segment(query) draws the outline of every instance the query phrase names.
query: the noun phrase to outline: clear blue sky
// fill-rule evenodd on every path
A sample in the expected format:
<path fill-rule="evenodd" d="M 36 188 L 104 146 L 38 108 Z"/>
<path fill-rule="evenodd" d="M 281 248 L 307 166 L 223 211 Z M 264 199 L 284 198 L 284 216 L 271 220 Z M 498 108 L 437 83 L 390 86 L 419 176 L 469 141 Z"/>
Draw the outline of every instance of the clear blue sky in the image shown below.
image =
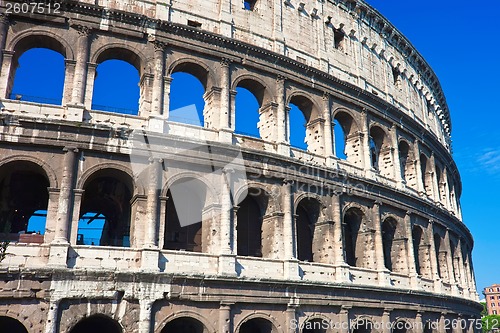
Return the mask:
<path fill-rule="evenodd" d="M 415 46 L 435 71 L 441 83 L 451 111 L 452 123 L 453 156 L 459 168 L 463 184 L 463 191 L 461 199 L 464 221 L 473 234 L 475 242 L 473 257 L 478 291 L 481 295 L 483 288 L 494 283 L 500 283 L 500 215 L 497 210 L 500 206 L 500 110 L 497 100 L 500 90 L 500 47 L 498 40 L 500 29 L 498 14 L 500 10 L 500 0 L 488 0 L 478 3 L 461 0 L 426 0 L 414 1 L 392 0 L 369 0 L 368 2 L 392 22 Z"/>
<path fill-rule="evenodd" d="M 472 2 L 444 0 L 433 1 L 369 0 L 368 2 L 390 20 L 399 30 L 403 32 L 424 57 L 437 74 L 443 87 L 451 112 L 453 127 L 452 133 L 454 157 L 461 173 L 463 184 L 462 205 L 464 221 L 470 229 L 475 239 L 473 257 L 479 294 L 488 285 L 500 282 L 500 261 L 497 257 L 500 243 L 500 216 L 495 209 L 500 206 L 500 197 L 497 193 L 500 189 L 500 139 L 498 127 L 500 123 L 500 109 L 494 101 L 499 93 L 500 61 L 500 47 L 497 40 L 500 32 L 497 15 L 500 11 L 500 0 L 486 0 L 479 6 Z M 24 96 L 38 96 L 60 101 L 64 64 L 61 56 L 55 56 L 49 51 L 32 50 L 21 57 L 20 77 L 24 76 L 23 82 L 47 82 L 43 85 L 15 85 L 13 91 Z M 94 104 L 126 109 L 119 111 L 132 113 L 137 110 L 138 92 L 136 84 L 138 75 L 133 66 L 117 61 L 99 65 Z M 258 118 L 253 110 L 258 108 L 258 104 L 249 93 L 239 89 L 237 105 L 244 105 L 249 110 L 247 118 L 236 121 L 238 131 L 256 135 L 255 126 Z M 186 80 L 180 72 L 174 76 L 172 95 L 179 91 L 189 91 L 185 99 L 174 100 L 172 108 L 177 109 L 191 105 L 191 96 L 203 94 L 203 88 L 199 82 Z M 301 128 L 304 121 L 299 111 L 292 109 L 293 126 Z M 304 148 L 303 137 L 292 137 L 292 145 Z M 198 98 L 196 105 L 199 113 L 203 108 L 203 100 Z M 52 62 L 61 69 L 59 74 L 54 74 Z M 130 81 L 136 88 L 130 91 Z"/>

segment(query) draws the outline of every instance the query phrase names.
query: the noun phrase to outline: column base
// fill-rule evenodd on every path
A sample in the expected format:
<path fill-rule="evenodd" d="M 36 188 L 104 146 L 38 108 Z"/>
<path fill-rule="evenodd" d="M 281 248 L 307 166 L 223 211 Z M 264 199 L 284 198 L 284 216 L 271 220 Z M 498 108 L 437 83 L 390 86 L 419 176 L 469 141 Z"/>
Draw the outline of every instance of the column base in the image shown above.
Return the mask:
<path fill-rule="evenodd" d="M 54 242 L 50 244 L 48 262 L 47 266 L 55 268 L 67 268 L 67 262 L 68 252 L 70 244 L 66 242 L 65 243 L 61 242 L 54 241 Z"/>
<path fill-rule="evenodd" d="M 302 278 L 302 273 L 301 275 L 300 270 L 299 261 L 297 260 L 292 259 L 290 260 L 285 260 L 284 263 L 284 278 L 288 280 L 301 280 Z"/>
<path fill-rule="evenodd" d="M 437 293 L 441 293 L 442 289 L 442 283 L 441 278 L 440 280 L 439 278 L 434 280 L 434 292 Z"/>
<path fill-rule="evenodd" d="M 378 281 L 380 286 L 388 286 L 386 287 L 392 286 L 390 275 L 390 272 L 387 270 L 382 270 L 378 271 Z"/>
<path fill-rule="evenodd" d="M 148 117 L 147 129 L 152 132 L 166 134 L 168 128 L 166 125 L 166 121 L 165 117 L 157 115 L 153 116 Z"/>
<path fill-rule="evenodd" d="M 238 274 L 236 268 L 236 256 L 231 254 L 221 254 L 218 258 L 218 274 L 224 276 L 236 277 Z"/>
<path fill-rule="evenodd" d="M 283 155 L 289 157 L 290 155 L 290 145 L 287 143 L 278 143 L 277 149 L 277 153 L 281 155 Z"/>
<path fill-rule="evenodd" d="M 335 266 L 335 282 L 340 283 L 348 283 L 352 282 L 350 276 L 350 271 L 349 266 L 345 264 L 340 264 L 342 265 Z"/>
<path fill-rule="evenodd" d="M 419 276 L 415 273 L 409 275 L 410 279 L 410 286 L 414 289 L 420 290 L 420 280 Z"/>
<path fill-rule="evenodd" d="M 159 264 L 159 255 L 160 251 L 157 249 L 143 249 L 141 252 L 141 270 L 148 272 L 156 272 L 160 271 Z"/>
<path fill-rule="evenodd" d="M 82 122 L 84 117 L 85 106 L 83 104 L 81 105 L 71 104 L 67 104 L 65 108 L 65 111 L 64 116 L 65 120 L 70 121 Z"/>
<path fill-rule="evenodd" d="M 233 137 L 233 131 L 230 129 L 224 128 L 226 129 L 220 129 L 218 133 L 219 142 L 230 143 L 232 143 Z"/>

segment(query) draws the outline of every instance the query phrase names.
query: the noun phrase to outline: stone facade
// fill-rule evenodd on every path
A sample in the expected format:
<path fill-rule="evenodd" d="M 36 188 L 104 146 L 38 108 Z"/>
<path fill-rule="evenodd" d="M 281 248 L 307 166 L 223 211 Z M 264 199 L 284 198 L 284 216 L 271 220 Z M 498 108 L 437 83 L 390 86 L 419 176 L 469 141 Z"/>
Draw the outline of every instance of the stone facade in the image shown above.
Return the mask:
<path fill-rule="evenodd" d="M 0 185 L 0 223 L 10 224 L 13 240 L 0 267 L 0 324 L 14 332 L 73 333 L 103 329 L 107 332 L 169 333 L 173 332 L 220 333 L 273 332 L 474 332 L 480 309 L 471 258 L 473 239 L 462 220 L 460 206 L 461 180 L 451 155 L 449 111 L 437 78 L 420 54 L 387 20 L 363 1 L 186 1 L 126 1 L 88 0 L 63 2 L 60 12 L 48 15 L 13 13 L 0 16 Z M 39 47 L 53 49 L 65 57 L 65 80 L 61 106 L 28 102 L 11 97 L 18 60 L 24 51 Z M 126 60 L 140 73 L 140 99 L 137 116 L 92 110 L 96 66 L 109 59 Z M 169 121 L 171 75 L 182 71 L 196 76 L 205 88 L 204 128 Z M 235 88 L 244 87 L 259 97 L 259 139 L 235 134 Z M 192 197 L 192 211 L 200 217 L 196 226 L 181 227 L 172 202 L 171 187 L 188 179 L 204 190 Z M 106 233 L 97 245 L 80 244 L 77 224 L 84 213 L 99 212 L 107 217 Z M 306 120 L 306 151 L 290 147 L 289 105 L 298 105 Z M 26 220 L 39 208 L 47 213 L 44 235 L 13 235 L 26 229 Z M 228 165 L 236 154 L 242 156 L 247 182 L 240 186 Z M 230 184 L 195 177 L 208 163 Z M 337 125 L 345 133 L 345 160 L 334 150 Z M 307 323 L 332 323 L 328 328 L 308 328 Z M 133 145 L 145 133 L 148 144 Z M 210 150 L 192 149 L 193 145 L 208 145 Z"/>

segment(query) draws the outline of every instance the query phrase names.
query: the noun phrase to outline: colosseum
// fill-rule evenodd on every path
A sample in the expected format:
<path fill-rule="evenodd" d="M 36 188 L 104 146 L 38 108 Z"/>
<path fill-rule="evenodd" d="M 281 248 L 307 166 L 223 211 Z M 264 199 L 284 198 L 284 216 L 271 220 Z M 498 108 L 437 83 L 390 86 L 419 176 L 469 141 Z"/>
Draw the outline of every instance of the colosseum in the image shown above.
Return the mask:
<path fill-rule="evenodd" d="M 471 258 L 473 237 L 462 221 L 460 203 L 461 179 L 451 154 L 451 118 L 437 75 L 410 42 L 388 20 L 363 0 L 165 0 L 95 0 L 44 2 L 33 11 L 20 2 L 4 0 L 0 16 L 0 226 L 8 248 L 0 265 L 0 331 L 7 333 L 176 333 L 244 333 L 477 332 L 480 309 Z M 60 104 L 30 100 L 13 92 L 21 55 L 35 48 L 50 49 L 64 57 L 64 82 Z M 134 114 L 96 108 L 93 99 L 97 69 L 106 60 L 126 61 L 138 71 L 140 97 Z M 175 95 L 172 87 L 179 72 L 195 77 L 204 88 L 201 126 L 169 117 Z M 254 136 L 238 131 L 238 117 L 243 117 L 235 102 L 242 87 L 258 100 Z M 91 241 L 81 231 L 90 222 L 101 224 L 100 234 Z M 306 126 L 291 126 L 291 112 L 298 110 Z M 291 145 L 291 137 L 305 136 L 303 147 Z M 32 219 L 43 220 L 43 230 L 32 230 Z"/>

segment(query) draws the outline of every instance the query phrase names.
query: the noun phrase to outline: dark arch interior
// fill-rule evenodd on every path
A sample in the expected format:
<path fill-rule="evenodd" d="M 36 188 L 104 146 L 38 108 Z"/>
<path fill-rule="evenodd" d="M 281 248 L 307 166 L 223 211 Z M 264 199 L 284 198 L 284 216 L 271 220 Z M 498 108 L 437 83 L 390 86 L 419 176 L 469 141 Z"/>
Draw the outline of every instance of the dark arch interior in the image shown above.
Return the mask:
<path fill-rule="evenodd" d="M 300 201 L 296 211 L 296 223 L 297 245 L 297 258 L 302 261 L 307 261 L 312 262 L 314 259 L 313 249 L 314 229 L 319 216 L 319 203 L 315 200 L 311 198 L 307 198 Z"/>
<path fill-rule="evenodd" d="M 0 316 L 0 332 L 11 333 L 28 333 L 27 329 L 26 329 L 22 323 L 15 319 L 10 317 L 4 316 Z"/>
<path fill-rule="evenodd" d="M 419 250 L 421 243 L 422 245 L 423 237 L 423 232 L 422 228 L 418 226 L 414 226 L 412 229 L 412 237 L 414 253 L 414 260 L 417 274 L 421 275 L 421 265 L 419 257 Z"/>
<path fill-rule="evenodd" d="M 346 263 L 351 266 L 356 266 L 361 263 L 358 263 L 357 246 L 357 241 L 358 235 L 362 220 L 362 214 L 359 210 L 355 208 L 351 208 L 344 214 L 343 229 L 344 253 L 344 258 Z"/>
<path fill-rule="evenodd" d="M 203 247 L 202 230 L 203 210 L 205 206 L 206 190 L 206 185 L 197 180 L 191 178 L 187 178 L 178 181 L 171 185 L 167 195 L 167 206 L 165 226 L 165 239 L 164 248 L 171 250 L 181 250 L 193 252 L 203 252 Z"/>
<path fill-rule="evenodd" d="M 262 228 L 263 212 L 255 197 L 250 194 L 239 204 L 239 208 L 237 212 L 237 251 L 238 255 L 245 256 L 262 257 Z"/>
<path fill-rule="evenodd" d="M 239 328 L 239 333 L 273 333 L 273 326 L 271 322 L 267 320 L 260 318 L 256 318 L 247 321 L 241 325 L 240 330 Z"/>
<path fill-rule="evenodd" d="M 178 318 L 173 320 L 166 324 L 164 328 L 162 329 L 161 333 L 205 333 L 204 325 L 199 321 L 193 318 L 184 317 L 182 318 Z"/>
<path fill-rule="evenodd" d="M 398 147 L 400 166 L 401 172 L 401 176 L 403 180 L 406 180 L 406 168 L 409 156 L 409 145 L 404 141 L 400 141 Z"/>
<path fill-rule="evenodd" d="M 88 332 L 97 333 L 120 333 L 123 331 L 117 321 L 110 318 L 106 316 L 99 315 L 95 315 L 84 319 L 80 321 L 71 329 L 70 333 L 90 333 Z"/>
<path fill-rule="evenodd" d="M 435 233 L 433 239 L 434 237 L 435 252 L 437 263 L 437 272 L 439 277 L 442 277 L 441 273 L 440 260 L 439 255 L 440 257 L 441 245 L 441 237 L 439 234 Z"/>
<path fill-rule="evenodd" d="M 35 233 L 40 230 L 43 235 L 44 232 L 46 216 L 35 216 L 35 213 L 46 212 L 48 205 L 48 192 L 49 182 L 43 169 L 39 166 L 32 162 L 16 161 L 4 165 L 0 170 L 0 233 L 5 233 L 4 237 L 12 241 L 18 241 L 22 237 L 28 237 L 27 233 Z M 40 219 L 38 230 L 29 230 L 30 218 Z M 42 242 L 40 241 L 29 241 L 32 242 Z"/>
<path fill-rule="evenodd" d="M 384 261 L 385 267 L 389 270 L 393 271 L 393 259 L 392 261 L 393 244 L 395 236 L 397 224 L 395 220 L 391 218 L 387 218 L 382 225 L 382 235 L 383 243 Z"/>
<path fill-rule="evenodd" d="M 78 232 L 79 243 L 88 245 L 115 246 L 130 246 L 130 203 L 132 196 L 132 184 L 130 178 L 122 172 L 117 170 L 104 170 L 97 173 L 90 179 L 86 183 L 84 187 L 84 193 L 80 213 L 80 218 Z M 98 221 L 103 218 L 105 223 L 98 225 Z"/>
<path fill-rule="evenodd" d="M 370 134 L 369 143 L 370 152 L 372 167 L 377 170 L 379 169 L 380 152 L 384 144 L 385 132 L 380 128 L 376 126 L 372 126 L 370 130 Z"/>

